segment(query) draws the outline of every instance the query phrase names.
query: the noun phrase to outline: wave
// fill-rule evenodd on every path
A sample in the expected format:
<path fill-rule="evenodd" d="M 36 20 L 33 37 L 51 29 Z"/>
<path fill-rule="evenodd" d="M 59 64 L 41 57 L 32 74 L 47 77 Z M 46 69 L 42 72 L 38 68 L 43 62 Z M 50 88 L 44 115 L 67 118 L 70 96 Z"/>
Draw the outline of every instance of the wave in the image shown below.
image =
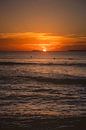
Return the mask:
<path fill-rule="evenodd" d="M 39 77 L 31 76 L 25 76 L 26 79 L 30 79 L 35 80 L 40 82 L 44 82 L 58 84 L 86 84 L 86 79 L 84 78 L 74 76 L 72 79 L 72 77 L 70 78 L 60 78 L 60 79 L 48 77 L 38 76 Z M 22 77 L 20 76 L 16 76 L 20 78 Z"/>
<path fill-rule="evenodd" d="M 21 83 L 29 83 L 30 80 L 33 81 L 41 82 L 51 84 L 84 84 L 85 86 L 86 82 L 86 78 L 84 77 L 72 76 L 64 78 L 54 78 L 50 77 L 36 76 L 12 76 L 6 77 L 8 76 L 2 76 L 1 78 L 0 76 L 0 81 L 2 84 L 5 83 L 12 83 L 16 84 Z"/>
<path fill-rule="evenodd" d="M 47 66 L 53 66 L 51 65 L 55 66 L 53 65 L 58 66 L 73 66 L 86 67 L 86 63 L 69 63 L 67 62 L 63 63 L 65 62 L 61 63 L 54 63 L 52 62 L 46 63 L 32 62 L 0 62 L 0 65 L 34 65 Z"/>

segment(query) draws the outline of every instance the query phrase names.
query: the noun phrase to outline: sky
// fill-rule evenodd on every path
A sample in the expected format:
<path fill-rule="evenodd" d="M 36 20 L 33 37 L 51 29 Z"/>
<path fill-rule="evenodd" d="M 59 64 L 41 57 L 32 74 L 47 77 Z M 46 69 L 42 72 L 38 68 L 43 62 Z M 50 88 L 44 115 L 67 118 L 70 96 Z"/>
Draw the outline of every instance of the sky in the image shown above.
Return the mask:
<path fill-rule="evenodd" d="M 53 51 L 74 50 L 86 50 L 86 0 L 0 0 L 0 51 L 24 51 L 37 50 L 41 50 L 45 49 L 48 51 Z"/>

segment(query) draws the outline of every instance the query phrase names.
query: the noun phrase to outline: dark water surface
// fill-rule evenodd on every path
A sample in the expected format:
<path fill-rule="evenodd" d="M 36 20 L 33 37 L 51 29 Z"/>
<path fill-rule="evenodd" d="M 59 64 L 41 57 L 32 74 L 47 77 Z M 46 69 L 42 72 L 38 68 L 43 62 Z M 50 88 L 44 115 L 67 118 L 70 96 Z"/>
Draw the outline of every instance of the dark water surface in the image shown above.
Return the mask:
<path fill-rule="evenodd" d="M 45 52 L 47 53 L 41 52 L 0 52 L 0 128 L 4 129 L 5 128 L 24 128 L 38 130 L 47 130 L 70 129 L 86 130 L 85 120 L 86 122 L 86 52 Z"/>

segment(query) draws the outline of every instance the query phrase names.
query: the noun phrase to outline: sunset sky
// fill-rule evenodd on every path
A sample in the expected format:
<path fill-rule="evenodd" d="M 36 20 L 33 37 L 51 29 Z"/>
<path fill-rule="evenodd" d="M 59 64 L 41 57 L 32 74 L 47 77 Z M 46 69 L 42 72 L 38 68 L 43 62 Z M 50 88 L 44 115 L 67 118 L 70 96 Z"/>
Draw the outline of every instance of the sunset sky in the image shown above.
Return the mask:
<path fill-rule="evenodd" d="M 45 49 L 48 51 L 53 51 L 74 50 L 86 50 L 86 0 L 0 0 L 0 51 L 22 51 L 37 50 L 41 50 Z"/>

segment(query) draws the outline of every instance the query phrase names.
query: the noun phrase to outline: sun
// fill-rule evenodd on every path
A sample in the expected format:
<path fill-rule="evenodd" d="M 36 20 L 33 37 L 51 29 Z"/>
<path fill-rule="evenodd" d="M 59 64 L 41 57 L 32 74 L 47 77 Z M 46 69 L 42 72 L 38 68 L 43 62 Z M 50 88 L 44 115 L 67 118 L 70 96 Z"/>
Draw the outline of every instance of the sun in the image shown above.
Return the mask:
<path fill-rule="evenodd" d="M 43 48 L 43 52 L 47 52 L 46 48 Z"/>

